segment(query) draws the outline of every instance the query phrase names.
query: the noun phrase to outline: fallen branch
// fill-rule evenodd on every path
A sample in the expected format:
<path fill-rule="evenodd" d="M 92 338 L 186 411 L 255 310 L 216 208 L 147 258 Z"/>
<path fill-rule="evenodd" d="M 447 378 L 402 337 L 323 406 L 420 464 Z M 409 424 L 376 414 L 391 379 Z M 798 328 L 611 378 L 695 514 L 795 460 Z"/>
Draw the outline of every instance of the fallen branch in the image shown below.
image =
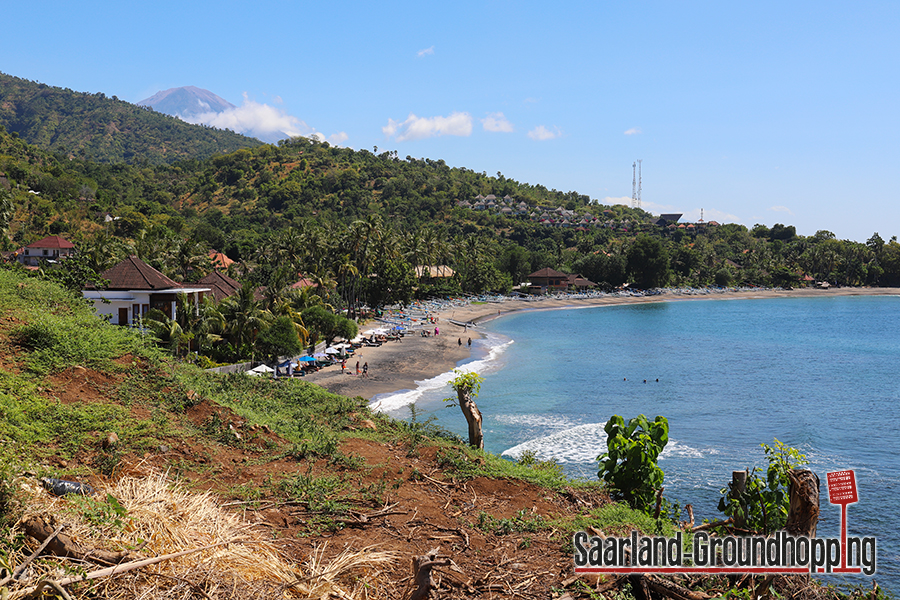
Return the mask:
<path fill-rule="evenodd" d="M 647 583 L 650 589 L 660 595 L 678 600 L 707 600 L 713 597 L 705 593 L 692 591 L 677 584 L 669 580 L 656 578 L 651 576 L 645 576 L 644 579 Z"/>
<path fill-rule="evenodd" d="M 69 536 L 57 532 L 39 516 L 34 516 L 22 522 L 21 527 L 26 534 L 37 540 L 45 539 L 44 547 L 53 555 L 93 561 L 109 565 L 121 563 L 127 556 L 129 552 L 113 552 L 101 549 L 85 549 L 76 541 Z"/>
<path fill-rule="evenodd" d="M 18 567 L 14 570 L 12 574 L 0 580 L 0 586 L 6 585 L 11 580 L 18 580 L 30 563 L 40 555 L 51 541 L 61 532 L 65 525 L 61 525 L 55 529 L 32 554 Z"/>
<path fill-rule="evenodd" d="M 724 520 L 707 523 L 691 528 L 690 532 L 702 531 L 710 529 L 715 527 L 733 524 L 734 520 L 730 517 Z"/>
<path fill-rule="evenodd" d="M 372 519 L 398 514 L 408 514 L 408 511 L 400 510 L 392 510 L 400 503 L 394 503 L 379 510 L 364 514 L 353 511 L 347 511 L 347 515 L 354 519 L 356 524 L 367 524 Z"/>
<path fill-rule="evenodd" d="M 68 593 L 60 584 L 60 583 L 53 580 L 42 580 L 36 587 L 35 591 L 28 594 L 25 598 L 31 599 L 34 598 L 38 598 L 44 594 L 42 592 L 44 587 L 50 587 L 65 600 L 74 600 Z"/>
<path fill-rule="evenodd" d="M 230 540 L 193 549 L 121 564 L 80 575 L 70 577 L 54 582 L 62 587 L 74 583 L 106 577 L 111 577 L 169 560 L 234 543 L 254 543 L 249 540 Z M 26 597 L 36 591 L 39 587 L 35 586 L 22 591 Z"/>

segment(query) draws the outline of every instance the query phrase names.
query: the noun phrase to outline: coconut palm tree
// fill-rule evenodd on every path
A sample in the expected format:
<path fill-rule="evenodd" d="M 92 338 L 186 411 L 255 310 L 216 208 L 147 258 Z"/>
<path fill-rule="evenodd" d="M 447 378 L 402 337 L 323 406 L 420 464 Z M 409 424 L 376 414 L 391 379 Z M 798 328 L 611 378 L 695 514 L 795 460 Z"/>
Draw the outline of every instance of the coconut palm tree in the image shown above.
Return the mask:
<path fill-rule="evenodd" d="M 236 293 L 220 302 L 220 309 L 227 323 L 225 330 L 225 336 L 241 357 L 252 356 L 255 339 L 257 334 L 266 324 L 266 314 L 259 305 L 254 296 L 255 290 L 251 283 L 247 282 Z"/>

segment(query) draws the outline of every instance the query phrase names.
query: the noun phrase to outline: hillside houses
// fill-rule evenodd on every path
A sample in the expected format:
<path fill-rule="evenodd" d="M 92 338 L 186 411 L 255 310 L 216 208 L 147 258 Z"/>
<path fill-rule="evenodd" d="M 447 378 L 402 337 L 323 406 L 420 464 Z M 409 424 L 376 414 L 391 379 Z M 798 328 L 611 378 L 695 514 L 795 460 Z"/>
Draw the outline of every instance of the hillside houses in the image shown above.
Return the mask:
<path fill-rule="evenodd" d="M 34 242 L 20 249 L 15 255 L 16 260 L 24 265 L 32 267 L 37 267 L 44 261 L 51 262 L 55 262 L 74 255 L 76 250 L 73 243 L 57 235 L 53 235 Z"/>
<path fill-rule="evenodd" d="M 677 223 L 682 214 L 664 214 L 647 222 L 629 218 L 619 219 L 614 211 L 607 208 L 596 214 L 582 208 L 582 212 L 566 209 L 561 206 L 556 207 L 540 205 L 532 206 L 523 201 L 517 201 L 508 195 L 501 198 L 491 195 L 484 196 L 480 194 L 471 200 L 461 200 L 456 203 L 456 207 L 479 212 L 488 212 L 512 218 L 531 221 L 545 227 L 570 228 L 579 231 L 604 228 L 623 233 L 651 230 L 655 227 L 671 232 L 680 231 L 692 233 L 720 225 L 715 221 L 692 223 Z"/>

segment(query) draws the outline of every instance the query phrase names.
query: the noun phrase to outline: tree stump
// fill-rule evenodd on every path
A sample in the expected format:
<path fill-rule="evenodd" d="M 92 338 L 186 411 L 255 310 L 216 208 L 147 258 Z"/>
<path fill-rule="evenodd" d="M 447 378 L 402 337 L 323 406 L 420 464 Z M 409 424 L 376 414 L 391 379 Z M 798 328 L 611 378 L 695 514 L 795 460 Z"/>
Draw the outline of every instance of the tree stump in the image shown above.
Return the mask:
<path fill-rule="evenodd" d="M 430 597 L 431 591 L 437 587 L 432 576 L 432 568 L 439 566 L 447 566 L 451 563 L 449 557 L 438 557 L 439 547 L 431 550 L 423 556 L 413 557 L 412 562 L 414 577 L 414 582 L 415 587 L 407 600 L 424 600 Z"/>
<path fill-rule="evenodd" d="M 483 449 L 482 416 L 471 394 L 471 390 L 460 386 L 457 391 L 460 407 L 467 421 L 468 429 L 469 445 L 474 448 Z"/>
<path fill-rule="evenodd" d="M 745 492 L 747 479 L 749 474 L 747 470 L 741 471 L 733 471 L 732 476 L 732 480 L 730 496 L 733 499 L 740 499 Z M 741 502 L 741 511 L 733 516 L 733 520 L 735 528 L 743 529 L 746 523 L 747 509 L 746 502 Z"/>
<path fill-rule="evenodd" d="M 789 511 L 785 527 L 788 533 L 794 536 L 805 536 L 811 538 L 815 537 L 819 513 L 819 500 L 820 482 L 818 476 L 810 470 L 804 469 L 792 469 L 787 473 L 791 483 Z"/>

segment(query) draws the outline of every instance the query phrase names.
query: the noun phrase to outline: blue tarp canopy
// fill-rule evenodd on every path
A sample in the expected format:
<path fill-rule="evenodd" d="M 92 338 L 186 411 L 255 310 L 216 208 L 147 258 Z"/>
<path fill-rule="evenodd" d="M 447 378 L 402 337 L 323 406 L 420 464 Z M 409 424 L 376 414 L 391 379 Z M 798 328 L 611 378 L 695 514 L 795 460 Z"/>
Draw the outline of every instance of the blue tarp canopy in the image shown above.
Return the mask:
<path fill-rule="evenodd" d="M 316 359 L 311 356 L 306 355 L 299 358 L 297 360 L 301 362 L 312 362 L 316 360 Z"/>

